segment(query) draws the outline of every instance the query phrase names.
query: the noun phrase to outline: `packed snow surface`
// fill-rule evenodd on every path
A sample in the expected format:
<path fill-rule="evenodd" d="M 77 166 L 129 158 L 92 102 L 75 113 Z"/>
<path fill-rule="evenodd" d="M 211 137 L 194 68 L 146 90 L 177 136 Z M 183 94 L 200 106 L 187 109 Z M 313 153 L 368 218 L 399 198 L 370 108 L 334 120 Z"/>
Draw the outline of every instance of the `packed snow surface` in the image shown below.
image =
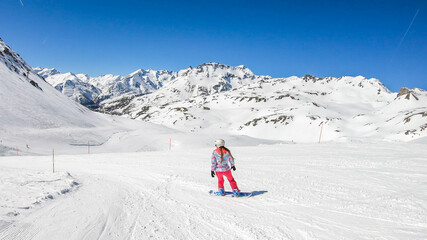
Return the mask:
<path fill-rule="evenodd" d="M 79 184 L 69 173 L 63 172 L 34 171 L 22 169 L 4 168 L 0 168 L 1 179 L 0 192 L 1 192 L 0 199 L 1 206 L 0 211 L 1 216 L 7 216 L 11 217 L 19 215 L 19 211 L 31 208 L 43 203 L 45 201 L 54 199 L 60 195 L 68 193 L 77 188 Z"/>
<path fill-rule="evenodd" d="M 185 151 L 178 147 L 163 151 L 69 155 L 59 155 L 55 158 L 57 171 L 68 174 L 58 176 L 51 173 L 51 156 L 13 156 L 0 158 L 0 170 L 8 175 L 0 177 L 2 183 L 0 239 L 323 239 L 427 239 L 427 166 L 425 142 L 417 143 L 381 143 L 373 144 L 361 143 L 283 144 L 235 147 L 228 145 L 236 158 L 236 170 L 233 174 L 241 190 L 255 193 L 252 198 L 234 198 L 210 196 L 208 190 L 216 189 L 217 179 L 210 177 L 210 158 L 213 148 L 195 148 Z M 10 206 L 5 198 L 15 200 L 16 188 L 21 188 L 38 179 L 44 183 L 22 194 L 19 198 L 36 199 L 50 188 L 49 192 L 58 192 L 64 187 L 49 179 L 69 184 L 67 177 L 79 183 L 77 190 L 62 195 L 56 194 L 54 199 L 36 204 L 17 204 Z M 18 206 L 31 206 L 27 210 Z M 207 143 L 214 140 L 206 138 Z"/>

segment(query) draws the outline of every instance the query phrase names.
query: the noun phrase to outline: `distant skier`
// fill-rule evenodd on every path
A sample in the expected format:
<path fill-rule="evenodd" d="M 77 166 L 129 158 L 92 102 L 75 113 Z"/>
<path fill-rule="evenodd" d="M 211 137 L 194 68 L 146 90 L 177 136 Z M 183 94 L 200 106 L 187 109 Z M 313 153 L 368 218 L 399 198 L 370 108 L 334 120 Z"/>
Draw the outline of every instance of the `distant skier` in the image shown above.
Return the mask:
<path fill-rule="evenodd" d="M 240 191 L 235 180 L 234 179 L 231 172 L 232 168 L 234 172 L 236 170 L 235 166 L 234 159 L 229 149 L 225 148 L 225 141 L 222 139 L 218 139 L 215 143 L 216 149 L 213 151 L 211 159 L 211 176 L 215 178 L 215 172 L 218 179 L 218 190 L 221 195 L 225 195 L 224 186 L 224 177 L 225 175 L 230 184 L 233 191 L 234 196 L 240 196 Z M 230 167 L 231 164 L 231 168 Z"/>

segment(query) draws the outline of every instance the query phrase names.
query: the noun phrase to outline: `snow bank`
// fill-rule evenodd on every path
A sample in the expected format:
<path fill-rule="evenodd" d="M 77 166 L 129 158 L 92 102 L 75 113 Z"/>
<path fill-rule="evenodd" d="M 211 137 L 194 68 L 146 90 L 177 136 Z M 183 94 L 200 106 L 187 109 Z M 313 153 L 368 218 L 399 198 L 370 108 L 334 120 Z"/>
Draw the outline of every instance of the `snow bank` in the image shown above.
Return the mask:
<path fill-rule="evenodd" d="M 20 169 L 8 168 L 0 168 L 0 193 L 0 219 L 11 218 L 20 215 L 21 212 L 39 205 L 46 201 L 57 198 L 60 196 L 76 189 L 79 185 L 78 181 L 67 172 L 59 172 L 55 173 L 49 172 L 43 172 Z"/>

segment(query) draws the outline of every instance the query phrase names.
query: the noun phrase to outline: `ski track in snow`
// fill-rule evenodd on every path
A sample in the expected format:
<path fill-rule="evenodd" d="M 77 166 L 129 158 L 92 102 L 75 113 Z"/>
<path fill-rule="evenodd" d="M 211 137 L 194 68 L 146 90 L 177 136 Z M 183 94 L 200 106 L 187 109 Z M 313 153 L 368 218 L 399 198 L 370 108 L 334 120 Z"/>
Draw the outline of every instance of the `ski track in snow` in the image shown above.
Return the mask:
<path fill-rule="evenodd" d="M 59 171 L 69 171 L 81 184 L 77 190 L 28 210 L 21 210 L 20 215 L 13 218 L 0 218 L 0 239 L 223 239 L 227 238 L 236 239 L 427 239 L 427 161 L 425 157 L 427 153 L 422 144 L 396 143 L 365 144 L 337 143 L 322 144 L 297 144 L 231 148 L 236 158 L 237 170 L 233 173 L 242 191 L 267 191 L 250 198 L 229 198 L 209 196 L 208 191 L 216 188 L 216 179 L 209 176 L 209 162 L 212 149 L 201 149 L 190 151 L 97 154 L 89 155 L 58 155 L 56 165 Z M 47 156 L 0 157 L 0 167 L 41 171 L 49 171 L 50 162 Z"/>

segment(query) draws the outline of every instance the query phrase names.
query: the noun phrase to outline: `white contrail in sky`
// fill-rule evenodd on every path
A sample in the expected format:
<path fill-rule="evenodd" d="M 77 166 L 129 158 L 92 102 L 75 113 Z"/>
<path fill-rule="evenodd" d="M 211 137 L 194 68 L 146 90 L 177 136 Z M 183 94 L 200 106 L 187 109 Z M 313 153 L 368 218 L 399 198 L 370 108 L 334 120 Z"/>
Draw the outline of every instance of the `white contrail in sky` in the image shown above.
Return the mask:
<path fill-rule="evenodd" d="M 391 59 L 390 60 L 390 64 L 393 61 L 394 57 L 395 56 L 397 52 L 404 40 L 409 31 L 413 24 L 419 12 L 419 9 L 417 9 L 417 11 L 414 16 L 411 22 L 403 36 L 400 41 Z"/>
<path fill-rule="evenodd" d="M 21 5 L 24 7 L 24 5 L 22 1 L 23 0 L 20 0 Z"/>
<path fill-rule="evenodd" d="M 404 35 L 400 41 L 398 47 L 400 47 L 400 45 L 401 45 L 403 41 L 410 29 L 414 22 L 414 21 L 416 18 L 419 12 L 419 9 L 418 9 L 413 18 Z"/>

